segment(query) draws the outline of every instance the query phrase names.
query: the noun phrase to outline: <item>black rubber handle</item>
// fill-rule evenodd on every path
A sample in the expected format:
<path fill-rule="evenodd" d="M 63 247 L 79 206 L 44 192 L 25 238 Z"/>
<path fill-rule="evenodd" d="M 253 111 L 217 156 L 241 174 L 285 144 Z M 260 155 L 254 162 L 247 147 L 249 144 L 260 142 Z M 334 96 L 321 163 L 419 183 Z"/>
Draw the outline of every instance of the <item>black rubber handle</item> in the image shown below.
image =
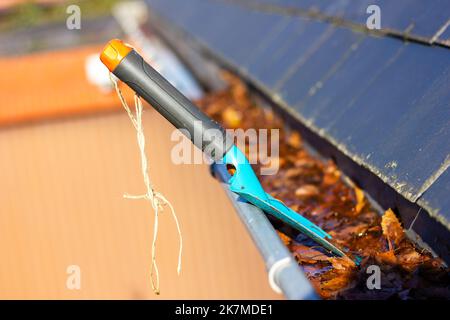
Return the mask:
<path fill-rule="evenodd" d="M 114 70 L 113 74 L 135 91 L 140 96 L 154 107 L 155 109 L 178 129 L 186 129 L 181 131 L 199 148 L 213 160 L 220 160 L 233 144 L 232 139 L 227 138 L 225 130 L 215 121 L 210 118 L 202 112 L 186 97 L 173 86 L 153 68 L 148 64 L 144 60 L 135 50 L 133 50 L 125 56 Z"/>

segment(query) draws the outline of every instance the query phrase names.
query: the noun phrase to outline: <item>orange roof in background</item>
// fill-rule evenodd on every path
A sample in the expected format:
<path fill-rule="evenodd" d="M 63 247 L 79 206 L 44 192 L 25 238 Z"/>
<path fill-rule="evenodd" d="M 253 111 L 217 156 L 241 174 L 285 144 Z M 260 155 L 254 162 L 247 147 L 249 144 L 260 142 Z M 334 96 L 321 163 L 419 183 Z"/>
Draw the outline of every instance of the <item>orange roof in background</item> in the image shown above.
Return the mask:
<path fill-rule="evenodd" d="M 89 113 L 100 111 L 119 109 L 120 104 L 115 92 L 109 93 L 102 93 L 98 87 L 88 82 L 85 70 L 86 59 L 89 55 L 101 52 L 103 45 L 90 46 L 66 50 L 40 53 L 24 56 L 0 58 L 0 69 L 3 75 L 0 79 L 0 125 L 51 118 Z"/>
<path fill-rule="evenodd" d="M 16 5 L 21 4 L 28 2 L 30 2 L 30 0 L 1 0 L 0 5 L 0 9 L 3 9 L 11 7 Z M 61 3 L 64 0 L 34 0 L 33 2 L 41 4 Z"/>

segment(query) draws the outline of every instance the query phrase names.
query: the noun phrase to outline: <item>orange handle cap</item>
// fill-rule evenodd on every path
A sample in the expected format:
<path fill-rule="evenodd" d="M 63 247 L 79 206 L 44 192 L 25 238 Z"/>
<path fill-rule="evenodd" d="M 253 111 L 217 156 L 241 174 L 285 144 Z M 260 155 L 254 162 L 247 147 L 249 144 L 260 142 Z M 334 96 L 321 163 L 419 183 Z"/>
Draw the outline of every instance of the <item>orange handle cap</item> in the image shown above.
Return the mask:
<path fill-rule="evenodd" d="M 100 59 L 104 65 L 108 68 L 112 73 L 119 64 L 133 49 L 132 47 L 126 44 L 122 41 L 118 39 L 113 39 L 107 44 L 100 55 Z"/>

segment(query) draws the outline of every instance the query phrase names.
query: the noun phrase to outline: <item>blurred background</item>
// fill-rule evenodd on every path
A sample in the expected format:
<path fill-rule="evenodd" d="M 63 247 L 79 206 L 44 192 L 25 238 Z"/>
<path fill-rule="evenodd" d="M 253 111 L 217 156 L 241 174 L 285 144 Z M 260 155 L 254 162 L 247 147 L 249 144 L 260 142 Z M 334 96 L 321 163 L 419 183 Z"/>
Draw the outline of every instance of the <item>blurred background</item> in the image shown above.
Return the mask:
<path fill-rule="evenodd" d="M 399 0 L 220 0 L 76 0 L 1 0 L 0 5 L 0 290 L 1 299 L 248 299 L 283 298 L 270 289 L 266 270 L 288 257 L 291 265 L 282 265 L 274 277 L 287 298 L 311 298 L 318 291 L 322 298 L 411 298 L 448 297 L 450 250 L 450 147 L 450 90 L 450 28 L 449 3 L 445 1 Z M 281 169 L 264 188 L 323 227 L 351 251 L 366 258 L 359 267 L 338 268 L 310 255 L 315 243 L 302 246 L 302 237 L 273 222 L 279 235 L 263 215 L 241 209 L 235 210 L 218 182 L 212 178 L 207 165 L 175 165 L 171 160 L 173 126 L 145 104 L 144 123 L 151 177 L 156 189 L 165 195 L 176 208 L 184 240 L 182 275 L 177 275 L 178 235 L 170 212 L 160 214 L 157 259 L 161 277 L 161 296 L 154 295 L 150 282 L 151 245 L 154 213 L 146 201 L 124 199 L 122 195 L 144 193 L 136 133 L 98 56 L 107 42 L 115 37 L 134 46 L 150 64 L 182 92 L 228 128 L 276 126 L 286 132 L 278 159 Z M 404 237 L 402 250 L 392 248 L 379 219 L 384 212 L 390 212 Z M 383 289 L 376 294 L 366 286 L 366 268 L 373 260 L 383 267 Z M 133 93 L 119 83 L 129 104 L 133 104 Z M 334 172 L 339 180 L 327 179 L 327 173 Z M 245 229 L 238 214 L 249 227 Z"/>
<path fill-rule="evenodd" d="M 180 219 L 184 240 L 183 268 L 180 277 L 176 272 L 178 241 L 175 225 L 168 212 L 160 216 L 160 236 L 157 248 L 158 261 L 161 277 L 161 296 L 153 295 L 149 275 L 153 214 L 148 202 L 123 199 L 123 193 L 140 194 L 144 189 L 140 169 L 140 162 L 134 129 L 109 82 L 108 73 L 98 60 L 99 53 L 110 38 L 123 38 L 139 48 L 155 67 L 192 99 L 202 98 L 203 90 L 170 50 L 147 30 L 144 38 L 135 24 L 148 19 L 140 4 L 129 5 L 112 0 L 68 1 L 49 0 L 35 1 L 1 0 L 0 9 L 0 139 L 0 299 L 17 299 L 115 298 L 132 299 L 177 298 L 279 298 L 269 287 L 263 262 L 217 181 L 211 178 L 207 165 L 175 166 L 170 160 L 172 127 L 149 107 L 145 109 L 144 122 L 151 176 L 157 189 L 170 199 Z M 80 288 L 71 288 L 68 284 L 74 267 L 79 269 Z"/>

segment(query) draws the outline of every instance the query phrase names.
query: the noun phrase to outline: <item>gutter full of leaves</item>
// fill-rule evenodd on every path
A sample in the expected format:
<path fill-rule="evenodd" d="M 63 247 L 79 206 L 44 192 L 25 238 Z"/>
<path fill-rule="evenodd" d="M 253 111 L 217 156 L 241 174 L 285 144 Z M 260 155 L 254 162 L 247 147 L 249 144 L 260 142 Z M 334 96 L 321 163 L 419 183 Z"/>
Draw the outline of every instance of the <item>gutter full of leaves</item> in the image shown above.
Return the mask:
<path fill-rule="evenodd" d="M 395 213 L 390 208 L 381 216 L 366 198 L 362 190 L 345 182 L 344 176 L 332 161 L 324 161 L 311 154 L 297 131 L 285 127 L 281 118 L 272 111 L 257 105 L 251 98 L 246 86 L 237 78 L 225 72 L 224 78 L 228 84 L 227 89 L 209 94 L 197 102 L 203 111 L 227 128 L 236 129 L 268 129 L 275 128 L 280 130 L 279 169 L 277 175 L 265 175 L 259 177 L 264 188 L 275 197 L 280 199 L 295 211 L 300 212 L 333 236 L 336 242 L 350 250 L 350 254 L 362 258 L 359 267 L 349 263 L 344 259 L 331 256 L 309 239 L 279 225 L 278 233 L 322 298 L 331 299 L 387 299 L 391 298 L 404 299 L 450 298 L 450 272 L 441 259 L 434 257 L 430 252 L 416 246 L 405 234 L 404 230 Z M 368 285 L 369 273 L 374 267 L 380 272 L 380 283 L 374 286 Z"/>

